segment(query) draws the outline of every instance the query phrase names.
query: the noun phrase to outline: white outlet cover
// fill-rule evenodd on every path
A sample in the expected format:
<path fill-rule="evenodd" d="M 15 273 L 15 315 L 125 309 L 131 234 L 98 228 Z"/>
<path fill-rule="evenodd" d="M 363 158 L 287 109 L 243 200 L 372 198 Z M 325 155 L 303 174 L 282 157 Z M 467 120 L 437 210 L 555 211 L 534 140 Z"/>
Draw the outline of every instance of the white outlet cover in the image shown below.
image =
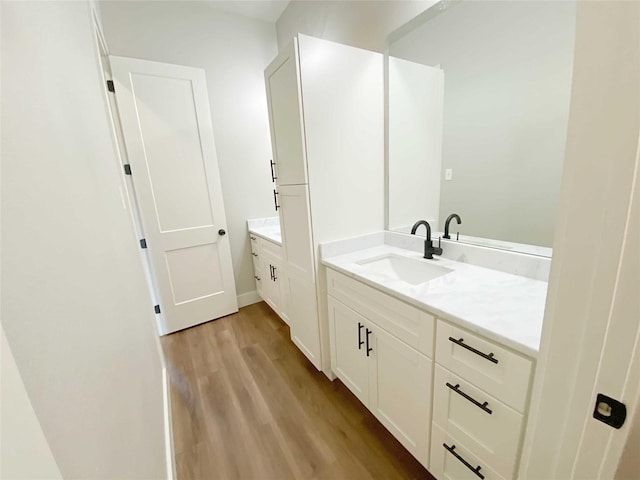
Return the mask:
<path fill-rule="evenodd" d="M 451 181 L 453 178 L 453 169 L 451 168 L 447 168 L 449 169 L 445 169 L 445 180 L 447 181 Z"/>

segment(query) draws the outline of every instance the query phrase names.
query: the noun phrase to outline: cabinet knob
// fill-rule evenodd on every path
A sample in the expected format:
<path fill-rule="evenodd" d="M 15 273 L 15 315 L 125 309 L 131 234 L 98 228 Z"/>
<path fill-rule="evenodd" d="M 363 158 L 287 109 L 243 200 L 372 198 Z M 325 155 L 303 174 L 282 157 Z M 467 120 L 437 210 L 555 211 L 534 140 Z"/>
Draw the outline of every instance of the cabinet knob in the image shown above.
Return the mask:
<path fill-rule="evenodd" d="M 218 232 L 219 235 L 222 236 L 226 235 L 226 231 L 223 229 L 219 229 Z"/>

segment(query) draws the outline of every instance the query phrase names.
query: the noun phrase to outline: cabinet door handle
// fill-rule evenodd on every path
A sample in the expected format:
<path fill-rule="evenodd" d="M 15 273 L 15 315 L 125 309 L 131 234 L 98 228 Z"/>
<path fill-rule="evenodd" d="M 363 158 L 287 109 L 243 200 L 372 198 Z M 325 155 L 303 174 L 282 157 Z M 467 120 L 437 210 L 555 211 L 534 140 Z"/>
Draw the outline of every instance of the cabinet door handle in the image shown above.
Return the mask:
<path fill-rule="evenodd" d="M 270 263 L 270 277 L 272 281 L 274 277 L 273 271 L 273 267 Z"/>
<path fill-rule="evenodd" d="M 275 176 L 274 165 L 275 167 L 275 162 L 272 160 L 270 160 L 270 164 L 272 181 L 274 183 L 277 178 L 277 176 Z"/>
<path fill-rule="evenodd" d="M 491 415 L 493 411 L 487 407 L 488 402 L 481 403 L 473 398 L 469 395 L 460 390 L 460 386 L 458 383 L 454 386 L 447 382 L 446 381 L 446 386 L 461 396 L 481 409 L 487 413 Z"/>
<path fill-rule="evenodd" d="M 443 447 L 477 476 L 482 480 L 486 477 L 480 472 L 481 466 L 474 467 L 455 451 L 455 445 L 449 446 L 445 443 L 443 443 Z"/>
<path fill-rule="evenodd" d="M 362 331 L 362 330 L 364 326 L 362 323 L 358 322 L 358 349 L 361 350 L 361 348 L 364 343 L 364 342 L 361 337 Z"/>
<path fill-rule="evenodd" d="M 277 197 L 278 193 L 275 189 L 273 190 L 274 198 L 275 209 L 276 211 L 281 207 L 278 204 Z"/>
<path fill-rule="evenodd" d="M 369 336 L 372 332 L 373 331 L 367 328 L 366 329 L 366 354 L 368 358 L 371 351 L 372 353 L 373 349 L 369 346 Z"/>
<path fill-rule="evenodd" d="M 476 349 L 464 343 L 463 342 L 463 338 L 456 339 L 452 337 L 447 338 L 452 342 L 490 361 L 495 364 L 498 364 L 498 359 L 494 358 L 494 354 L 492 353 L 487 354 Z"/>
<path fill-rule="evenodd" d="M 276 275 L 276 270 L 277 270 L 276 266 L 273 266 L 273 279 L 274 283 L 276 281 L 278 277 Z"/>

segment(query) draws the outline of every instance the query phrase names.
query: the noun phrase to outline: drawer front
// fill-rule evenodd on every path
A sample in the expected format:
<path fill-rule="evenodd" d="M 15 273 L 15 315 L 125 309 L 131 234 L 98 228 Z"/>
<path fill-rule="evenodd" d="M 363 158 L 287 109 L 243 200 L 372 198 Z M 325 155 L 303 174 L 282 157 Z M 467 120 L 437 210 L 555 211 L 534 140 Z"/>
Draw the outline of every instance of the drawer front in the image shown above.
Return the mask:
<path fill-rule="evenodd" d="M 445 431 L 464 443 L 481 459 L 505 478 L 512 478 L 518 455 L 523 416 L 510 407 L 492 397 L 436 364 L 435 372 L 433 421 Z"/>
<path fill-rule="evenodd" d="M 434 339 L 435 317 L 358 281 L 348 277 L 331 269 L 327 269 L 328 293 L 366 318 L 412 347 L 433 359 L 433 345 Z"/>
<path fill-rule="evenodd" d="M 260 238 L 256 235 L 250 232 L 249 234 L 251 245 L 251 249 L 252 253 L 259 255 L 260 253 Z"/>
<path fill-rule="evenodd" d="M 465 446 L 452 436 L 446 433 L 442 430 L 434 423 L 432 426 L 432 431 L 430 465 L 429 472 L 439 480 L 505 480 L 498 473 L 483 462 Z"/>
<path fill-rule="evenodd" d="M 268 254 L 274 257 L 278 260 L 282 260 L 283 256 L 282 255 L 282 248 L 281 246 L 271 242 L 263 239 L 261 242 L 262 254 Z"/>
<path fill-rule="evenodd" d="M 436 337 L 436 362 L 520 412 L 524 412 L 528 393 L 532 368 L 532 360 L 508 350 L 490 341 L 438 319 Z"/>

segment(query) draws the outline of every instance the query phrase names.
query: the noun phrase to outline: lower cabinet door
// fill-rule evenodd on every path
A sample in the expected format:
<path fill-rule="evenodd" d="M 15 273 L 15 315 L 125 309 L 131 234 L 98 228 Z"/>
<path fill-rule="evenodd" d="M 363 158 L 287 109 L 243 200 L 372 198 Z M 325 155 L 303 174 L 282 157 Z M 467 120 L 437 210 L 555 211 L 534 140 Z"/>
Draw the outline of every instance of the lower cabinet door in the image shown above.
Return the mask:
<path fill-rule="evenodd" d="M 429 447 L 431 419 L 431 405 L 432 361 L 428 358 L 378 327 L 374 327 L 371 333 L 365 331 L 365 348 L 369 348 L 369 358 L 373 360 L 370 366 L 370 381 L 369 408 L 380 421 L 425 467 L 429 469 Z"/>
<path fill-rule="evenodd" d="M 279 315 L 281 314 L 281 306 L 280 281 L 279 275 L 281 270 L 279 261 L 267 254 L 263 250 L 262 260 L 263 266 L 262 283 L 263 297 L 267 304 Z"/>
<path fill-rule="evenodd" d="M 505 480 L 497 473 L 488 467 L 465 446 L 459 443 L 459 441 L 439 428 L 436 424 L 432 425 L 430 466 L 428 471 L 439 480 Z"/>
<path fill-rule="evenodd" d="M 316 292 L 314 283 L 302 281 L 290 275 L 287 268 L 284 277 L 286 282 L 287 310 L 287 314 L 291 331 L 291 339 L 302 352 L 319 371 L 322 367 Z"/>
<path fill-rule="evenodd" d="M 332 370 L 362 403 L 368 406 L 369 380 L 369 363 L 365 349 L 365 335 L 370 326 L 366 320 L 354 311 L 329 295 L 328 299 L 329 321 L 331 340 L 331 362 Z"/>

